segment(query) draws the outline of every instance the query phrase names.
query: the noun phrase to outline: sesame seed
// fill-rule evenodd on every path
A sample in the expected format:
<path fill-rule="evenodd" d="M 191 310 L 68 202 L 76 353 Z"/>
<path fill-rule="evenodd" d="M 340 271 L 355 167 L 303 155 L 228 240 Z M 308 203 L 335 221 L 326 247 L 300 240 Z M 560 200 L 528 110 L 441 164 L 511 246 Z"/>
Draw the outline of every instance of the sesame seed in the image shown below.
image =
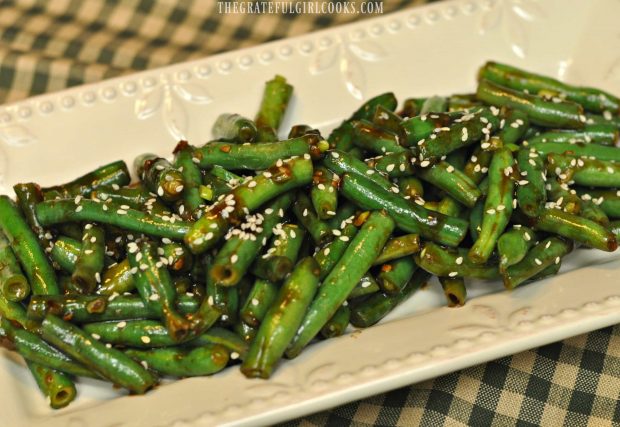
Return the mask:
<path fill-rule="evenodd" d="M 251 301 L 251 304 L 255 306 L 259 305 L 259 300 L 257 298 L 253 298 Z"/>
<path fill-rule="evenodd" d="M 343 242 L 348 242 L 350 240 L 348 236 L 340 236 L 340 240 L 345 241 Z"/>
<path fill-rule="evenodd" d="M 230 358 L 231 360 L 235 360 L 239 358 L 240 356 L 238 352 L 233 351 L 233 352 L 230 353 Z"/>
<path fill-rule="evenodd" d="M 420 163 L 420 165 L 423 169 L 424 168 L 430 165 L 430 161 L 429 160 L 425 160 Z"/>
<path fill-rule="evenodd" d="M 530 241 L 531 239 L 531 237 L 529 233 L 527 232 L 524 233 L 524 238 L 526 241 Z"/>
<path fill-rule="evenodd" d="M 334 229 L 333 228 L 332 233 L 336 236 L 341 236 L 342 234 L 340 230 Z"/>
<path fill-rule="evenodd" d="M 151 340 L 148 336 L 141 336 L 141 338 L 140 338 L 143 343 L 148 344 L 152 341 Z"/>
<path fill-rule="evenodd" d="M 91 334 L 92 338 L 93 338 L 97 340 L 98 340 L 102 337 L 98 334 L 94 333 Z"/>
<path fill-rule="evenodd" d="M 540 266 L 541 264 L 542 266 L 542 261 L 537 258 L 534 259 L 536 260 L 534 260 L 536 264 Z"/>
<path fill-rule="evenodd" d="M 394 170 L 395 166 L 395 164 L 389 164 L 386 168 L 387 172 L 392 172 Z"/>
<path fill-rule="evenodd" d="M 83 252 L 87 255 L 89 255 L 93 253 L 93 250 L 89 249 L 87 249 Z"/>
<path fill-rule="evenodd" d="M 234 264 L 238 261 L 238 256 L 237 254 L 233 254 L 230 259 L 230 261 L 233 265 Z"/>
<path fill-rule="evenodd" d="M 551 245 L 551 241 L 548 241 L 546 245 L 545 244 L 545 249 L 548 249 Z"/>
<path fill-rule="evenodd" d="M 340 154 L 336 152 L 331 152 L 332 157 L 336 159 L 337 159 L 341 156 L 338 155 Z"/>
<path fill-rule="evenodd" d="M 326 214 L 331 216 L 335 216 L 336 214 L 336 212 L 329 210 L 330 211 L 326 211 Z"/>
<path fill-rule="evenodd" d="M 452 272 L 451 272 L 447 275 L 450 277 L 454 277 L 458 276 L 458 272 L 454 271 Z"/>
<path fill-rule="evenodd" d="M 556 257 L 555 262 L 556 265 L 560 263 L 560 257 L 558 257 L 560 256 Z"/>
<path fill-rule="evenodd" d="M 127 214 L 127 211 L 122 209 L 119 209 L 115 212 L 120 215 L 124 215 Z"/>
<path fill-rule="evenodd" d="M 248 188 L 252 188 L 256 187 L 257 183 L 257 182 L 253 180 L 248 183 Z"/>
<path fill-rule="evenodd" d="M 506 208 L 505 207 L 503 204 L 499 204 L 501 205 L 498 205 L 496 209 L 498 210 L 496 211 L 502 211 Z"/>
<path fill-rule="evenodd" d="M 489 209 L 485 212 L 489 214 L 494 214 L 496 213 L 495 209 L 491 208 L 492 209 Z"/>
<path fill-rule="evenodd" d="M 76 213 L 82 211 L 83 207 L 81 206 L 82 205 L 78 206 L 75 210 Z"/>
<path fill-rule="evenodd" d="M 464 259 L 462 256 L 459 256 L 455 261 L 457 265 L 461 265 L 463 263 Z"/>
<path fill-rule="evenodd" d="M 330 252 L 330 248 L 325 248 L 323 252 L 325 256 L 328 256 Z"/>
<path fill-rule="evenodd" d="M 151 301 L 158 301 L 160 299 L 160 295 L 156 293 L 155 293 L 151 295 L 150 294 L 149 299 Z"/>

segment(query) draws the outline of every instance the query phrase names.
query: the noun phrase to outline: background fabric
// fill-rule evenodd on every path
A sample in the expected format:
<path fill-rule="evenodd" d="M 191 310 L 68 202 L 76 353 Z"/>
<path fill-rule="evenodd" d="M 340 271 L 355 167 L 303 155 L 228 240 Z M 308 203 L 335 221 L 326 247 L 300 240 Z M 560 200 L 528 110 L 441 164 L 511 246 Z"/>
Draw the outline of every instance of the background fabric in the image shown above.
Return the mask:
<path fill-rule="evenodd" d="M 32 95 L 59 90 L 71 86 L 205 56 L 366 18 L 373 15 L 266 15 L 218 14 L 217 1 L 127 0 L 50 0 L 0 0 L 0 103 L 19 100 Z M 360 425 L 405 426 L 458 426 L 462 425 L 533 426 L 620 426 L 620 325 L 617 325 L 434 379 L 285 423 L 284 426 Z M 421 4 L 424 0 L 385 0 L 384 13 Z"/>

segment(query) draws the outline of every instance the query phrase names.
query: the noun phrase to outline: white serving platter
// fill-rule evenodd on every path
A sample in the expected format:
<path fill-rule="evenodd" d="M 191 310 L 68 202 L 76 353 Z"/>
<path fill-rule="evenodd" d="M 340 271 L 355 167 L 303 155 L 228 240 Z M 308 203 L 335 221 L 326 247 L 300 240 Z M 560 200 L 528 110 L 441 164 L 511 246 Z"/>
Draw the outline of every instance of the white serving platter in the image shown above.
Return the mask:
<path fill-rule="evenodd" d="M 557 77 L 568 82 L 589 84 L 620 94 L 620 30 L 617 26 L 620 2 L 613 0 L 457 0 L 442 2 L 307 35 L 28 99 L 18 103 L 0 106 L 0 193 L 12 194 L 11 185 L 24 180 L 47 184 L 60 183 L 119 157 L 131 162 L 134 156 L 146 151 L 168 155 L 180 137 L 198 145 L 210 138 L 210 124 L 220 112 L 237 112 L 252 117 L 257 108 L 264 82 L 277 73 L 286 76 L 295 87 L 295 96 L 283 129 L 295 123 L 306 123 L 328 130 L 366 99 L 383 91 L 394 91 L 399 98 L 473 91 L 477 68 L 488 59 L 498 60 Z M 297 360 L 283 362 L 271 380 L 246 380 L 235 367 L 213 377 L 188 379 L 166 384 L 144 396 L 127 396 L 98 381 L 80 381 L 78 400 L 61 411 L 50 410 L 18 357 L 0 350 L 1 426 L 89 427 L 188 426 L 269 424 L 314 412 L 620 322 L 619 255 L 583 250 L 568 257 L 559 276 L 507 293 L 499 283 L 474 283 L 466 307 L 446 309 L 436 283 L 415 295 L 377 326 L 309 347 Z"/>

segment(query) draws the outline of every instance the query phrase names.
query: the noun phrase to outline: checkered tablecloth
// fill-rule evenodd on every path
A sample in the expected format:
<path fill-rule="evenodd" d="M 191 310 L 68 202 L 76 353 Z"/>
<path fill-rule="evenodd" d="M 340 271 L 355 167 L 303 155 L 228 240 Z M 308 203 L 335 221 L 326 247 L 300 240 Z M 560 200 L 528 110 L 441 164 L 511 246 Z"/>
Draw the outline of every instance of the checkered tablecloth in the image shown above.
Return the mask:
<path fill-rule="evenodd" d="M 365 18 L 361 15 L 328 16 L 324 15 L 265 15 L 219 14 L 215 0 L 87 0 L 0 0 L 0 103 L 137 71 L 183 61 Z M 620 426 L 620 324 L 434 379 L 285 423 L 286 426 L 358 425 L 447 426 L 471 425 L 526 426 Z M 412 7 L 426 1 L 385 0 L 384 13 L 407 7 Z"/>

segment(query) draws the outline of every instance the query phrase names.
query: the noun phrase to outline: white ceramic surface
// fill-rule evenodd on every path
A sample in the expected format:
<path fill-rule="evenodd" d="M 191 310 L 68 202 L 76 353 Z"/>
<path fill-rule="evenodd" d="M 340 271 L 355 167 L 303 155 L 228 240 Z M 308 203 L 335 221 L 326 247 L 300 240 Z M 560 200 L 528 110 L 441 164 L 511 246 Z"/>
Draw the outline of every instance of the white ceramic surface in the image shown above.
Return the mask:
<path fill-rule="evenodd" d="M 168 155 L 179 137 L 198 145 L 209 138 L 209 125 L 220 112 L 236 112 L 252 116 L 259 103 L 263 83 L 277 73 L 285 75 L 295 87 L 293 107 L 282 128 L 302 121 L 328 130 L 367 98 L 390 89 L 400 97 L 472 91 L 477 68 L 486 60 L 495 59 L 552 75 L 566 81 L 596 85 L 620 94 L 620 31 L 615 22 L 620 13 L 620 0 L 460 0 L 443 2 L 304 36 L 76 88 L 0 107 L 0 192 L 10 193 L 10 187 L 18 181 L 35 181 L 46 184 L 59 183 L 120 156 L 128 161 L 146 150 Z M 477 283 L 472 285 L 472 298 L 463 309 L 445 309 L 436 282 L 389 315 L 381 325 L 313 346 L 296 359 L 282 364 L 270 381 L 247 380 L 234 368 L 212 377 L 189 379 L 164 385 L 144 396 L 128 397 L 97 381 L 79 382 L 80 398 L 64 411 L 50 411 L 18 358 L 0 350 L 0 392 L 2 396 L 1 426 L 86 427 L 185 426 L 267 424 L 299 416 L 620 322 L 619 255 L 583 250 L 569 257 L 560 276 L 506 293 L 499 283 Z"/>

